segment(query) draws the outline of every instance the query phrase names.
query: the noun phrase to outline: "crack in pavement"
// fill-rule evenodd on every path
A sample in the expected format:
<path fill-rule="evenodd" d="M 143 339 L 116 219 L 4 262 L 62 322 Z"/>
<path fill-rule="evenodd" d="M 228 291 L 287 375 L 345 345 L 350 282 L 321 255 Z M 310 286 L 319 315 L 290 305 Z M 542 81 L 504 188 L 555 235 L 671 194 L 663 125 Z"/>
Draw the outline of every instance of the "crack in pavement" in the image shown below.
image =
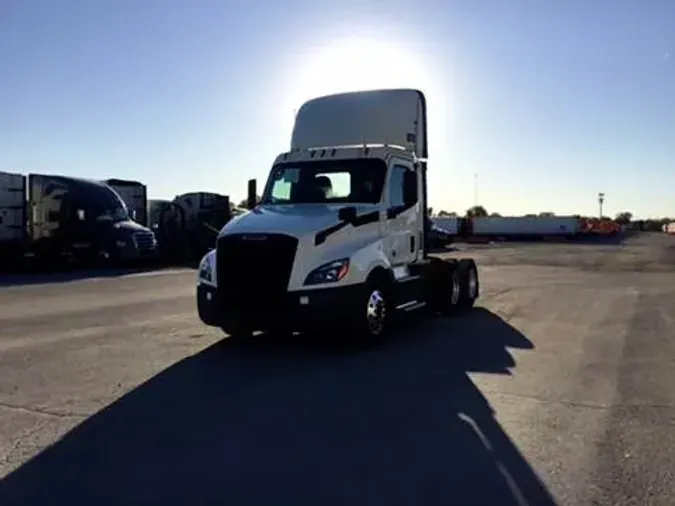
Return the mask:
<path fill-rule="evenodd" d="M 32 436 L 42 430 L 47 423 L 44 419 L 43 421 L 36 423 L 34 427 L 25 431 L 16 438 L 11 445 L 9 449 L 5 453 L 0 464 L 0 468 L 7 468 L 11 463 L 11 456 L 24 441 Z"/>
<path fill-rule="evenodd" d="M 11 410 L 19 411 L 31 414 L 61 418 L 88 418 L 92 413 L 64 412 L 62 412 L 42 409 L 10 404 L 11 403 L 0 402 L 0 408 Z"/>
<path fill-rule="evenodd" d="M 492 395 L 522 399 L 532 400 L 544 404 L 556 404 L 568 407 L 575 407 L 599 410 L 624 409 L 654 409 L 675 410 L 675 405 L 652 403 L 639 404 L 633 403 L 626 404 L 622 403 L 611 403 L 607 404 L 591 403 L 579 401 L 572 401 L 548 399 L 539 396 L 528 394 L 520 394 L 480 389 L 486 395 Z"/>

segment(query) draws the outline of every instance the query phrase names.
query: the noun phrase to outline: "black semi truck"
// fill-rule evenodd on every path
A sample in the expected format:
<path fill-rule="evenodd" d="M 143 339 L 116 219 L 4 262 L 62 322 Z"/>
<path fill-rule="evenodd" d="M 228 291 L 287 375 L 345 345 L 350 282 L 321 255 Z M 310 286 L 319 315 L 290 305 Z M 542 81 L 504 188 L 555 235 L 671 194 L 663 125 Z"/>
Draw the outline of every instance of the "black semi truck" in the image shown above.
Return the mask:
<path fill-rule="evenodd" d="M 9 270 L 26 262 L 50 265 L 93 262 L 108 265 L 155 258 L 157 253 L 157 243 L 154 233 L 148 228 L 134 221 L 120 195 L 104 182 L 54 175 L 32 174 L 26 176 L 21 174 L 0 172 L 0 254 L 2 258 L 0 270 Z"/>

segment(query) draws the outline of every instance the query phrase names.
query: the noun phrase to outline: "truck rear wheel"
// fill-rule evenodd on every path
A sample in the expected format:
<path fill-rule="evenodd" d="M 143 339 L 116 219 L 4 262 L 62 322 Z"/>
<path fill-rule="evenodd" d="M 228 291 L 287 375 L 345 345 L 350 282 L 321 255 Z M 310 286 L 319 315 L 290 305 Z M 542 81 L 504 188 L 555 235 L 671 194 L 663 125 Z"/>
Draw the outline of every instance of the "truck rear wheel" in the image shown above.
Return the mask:
<path fill-rule="evenodd" d="M 436 293 L 442 298 L 437 303 L 437 307 L 441 315 L 449 316 L 454 314 L 459 310 L 462 298 L 462 286 L 460 274 L 458 267 L 458 263 L 452 262 L 443 262 L 443 275 L 439 277 L 438 281 L 444 285 Z"/>
<path fill-rule="evenodd" d="M 479 280 L 477 268 L 475 261 L 471 259 L 460 259 L 457 264 L 457 270 L 459 277 L 461 288 L 460 292 L 459 307 L 464 310 L 472 308 L 479 295 Z"/>

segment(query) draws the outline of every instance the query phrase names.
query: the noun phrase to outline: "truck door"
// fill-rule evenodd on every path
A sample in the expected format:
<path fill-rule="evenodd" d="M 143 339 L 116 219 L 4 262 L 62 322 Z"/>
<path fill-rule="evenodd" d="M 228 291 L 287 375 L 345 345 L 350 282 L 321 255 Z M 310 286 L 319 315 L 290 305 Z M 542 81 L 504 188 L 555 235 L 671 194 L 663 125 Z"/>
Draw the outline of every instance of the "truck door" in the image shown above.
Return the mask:
<path fill-rule="evenodd" d="M 386 214 L 389 251 L 387 253 L 392 266 L 407 265 L 415 261 L 421 248 L 419 241 L 420 236 L 418 228 L 419 215 L 418 210 L 418 176 L 412 161 L 398 158 L 394 158 L 391 162 L 387 184 L 387 209 Z"/>

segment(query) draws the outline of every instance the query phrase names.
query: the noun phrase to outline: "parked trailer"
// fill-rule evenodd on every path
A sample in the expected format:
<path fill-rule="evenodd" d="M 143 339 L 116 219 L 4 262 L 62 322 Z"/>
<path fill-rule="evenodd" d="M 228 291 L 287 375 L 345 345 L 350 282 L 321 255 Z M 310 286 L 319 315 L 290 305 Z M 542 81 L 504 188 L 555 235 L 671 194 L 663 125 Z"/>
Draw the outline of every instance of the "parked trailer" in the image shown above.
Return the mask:
<path fill-rule="evenodd" d="M 620 230 L 620 228 L 617 223 L 612 220 L 606 219 L 593 218 L 589 218 L 586 222 L 586 233 L 595 236 L 608 236 L 617 234 Z"/>
<path fill-rule="evenodd" d="M 165 210 L 171 205 L 171 201 L 162 199 L 149 199 L 147 206 L 148 226 L 153 229 L 159 228 L 160 224 L 160 220 L 163 215 Z"/>
<path fill-rule="evenodd" d="M 55 175 L 31 174 L 27 175 L 2 173 L 0 180 L 0 213 L 2 220 L 0 235 L 4 252 L 9 254 L 3 264 L 4 268 L 16 267 L 26 259 L 33 259 L 39 263 L 56 264 L 81 260 L 101 260 L 105 261 L 130 260 L 154 256 L 156 245 L 154 235 L 150 230 L 131 220 L 119 195 L 108 186 L 101 182 Z"/>
<path fill-rule="evenodd" d="M 531 239 L 552 236 L 558 236 L 573 237 L 580 233 L 581 229 L 579 219 L 575 217 L 475 217 L 472 221 L 472 235 L 479 236 Z"/>
<path fill-rule="evenodd" d="M 441 230 L 445 233 L 451 236 L 455 236 L 459 235 L 460 231 L 460 218 L 456 217 L 439 217 L 431 219 L 434 226 Z"/>
<path fill-rule="evenodd" d="M 229 219 L 228 212 L 229 214 L 230 202 L 229 197 L 220 194 L 209 192 L 192 192 L 176 196 L 173 202 L 179 205 L 184 209 L 187 220 L 197 220 L 205 214 L 210 214 L 214 211 L 221 210 L 223 213 L 223 219 Z"/>
<path fill-rule="evenodd" d="M 461 232 L 461 219 L 455 217 L 443 218 L 430 218 L 430 223 L 427 240 L 428 240 L 430 246 L 436 249 L 443 248 L 455 241 L 456 241 Z"/>
<path fill-rule="evenodd" d="M 117 179 L 108 179 L 103 182 L 117 192 L 126 205 L 130 215 L 136 222 L 149 227 L 148 210 L 147 187 L 143 183 L 136 181 Z"/>
<path fill-rule="evenodd" d="M 20 174 L 4 172 L 0 172 L 0 255 L 5 263 L 11 258 L 15 257 L 26 240 L 27 209 L 26 202 L 26 178 Z"/>
<path fill-rule="evenodd" d="M 198 260 L 214 246 L 217 233 L 230 219 L 232 215 L 229 196 L 208 192 L 193 192 L 176 196 L 172 202 L 161 201 L 155 202 L 157 216 L 153 216 L 153 226 L 157 232 L 161 250 L 166 260 L 173 262 L 182 262 Z"/>
<path fill-rule="evenodd" d="M 590 235 L 595 235 L 598 227 L 599 220 L 596 218 L 588 217 L 580 218 L 580 233 L 587 236 Z"/>

